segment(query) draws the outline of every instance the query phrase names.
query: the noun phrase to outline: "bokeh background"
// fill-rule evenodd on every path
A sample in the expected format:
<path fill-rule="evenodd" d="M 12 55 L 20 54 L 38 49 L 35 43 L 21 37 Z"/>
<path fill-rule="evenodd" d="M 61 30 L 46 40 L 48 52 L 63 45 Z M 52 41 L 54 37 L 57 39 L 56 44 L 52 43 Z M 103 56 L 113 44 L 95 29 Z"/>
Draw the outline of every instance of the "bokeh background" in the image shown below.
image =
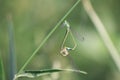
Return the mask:
<path fill-rule="evenodd" d="M 53 34 L 42 47 L 37 53 L 25 69 L 26 70 L 39 70 L 43 69 L 60 68 L 67 69 L 65 68 L 79 69 L 87 72 L 88 74 L 86 75 L 74 73 L 66 72 L 62 72 L 58 74 L 55 74 L 44 76 L 38 78 L 32 79 L 22 78 L 19 80 L 120 80 L 120 73 L 119 73 L 117 68 L 102 40 L 84 9 L 82 4 L 80 1 L 80 3 L 72 12 L 66 19 L 70 24 L 71 25 L 71 29 L 74 35 L 76 42 L 78 46 L 77 47 L 74 51 L 71 51 L 69 55 L 65 57 L 60 54 L 60 50 L 63 39 L 65 34 L 66 28 L 66 27 L 59 26 Z M 8 26 L 9 26 L 7 18 L 6 18 L 9 13 L 12 17 L 14 38 L 15 51 L 17 71 L 20 69 L 27 59 L 31 56 L 33 52 L 54 27 L 57 23 L 73 5 L 77 0 L 0 0 L 0 53 L 2 56 L 3 61 L 5 70 L 6 80 L 10 80 L 10 60 L 9 41 L 9 37 Z M 120 39 L 119 34 L 120 30 L 119 25 L 120 27 L 120 4 L 120 0 L 91 0 L 93 6 L 98 15 L 102 21 L 112 40 L 119 52 L 120 52 Z M 72 46 L 73 44 L 72 42 L 69 38 L 66 43 L 66 45 Z"/>

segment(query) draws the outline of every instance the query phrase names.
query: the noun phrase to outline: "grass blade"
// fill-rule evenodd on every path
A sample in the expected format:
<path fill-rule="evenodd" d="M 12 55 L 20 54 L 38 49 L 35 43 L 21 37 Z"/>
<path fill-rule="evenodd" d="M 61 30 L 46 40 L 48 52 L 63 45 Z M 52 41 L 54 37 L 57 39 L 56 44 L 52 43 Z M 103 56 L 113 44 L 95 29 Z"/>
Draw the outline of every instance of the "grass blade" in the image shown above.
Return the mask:
<path fill-rule="evenodd" d="M 57 72 L 61 72 L 66 71 L 71 72 L 75 72 L 83 74 L 88 74 L 86 72 L 78 70 L 68 69 L 46 69 L 42 70 L 27 70 L 22 73 L 15 75 L 15 76 L 14 80 L 16 80 L 16 79 L 21 77 L 34 78 L 38 77 L 49 74 Z"/>
<path fill-rule="evenodd" d="M 16 72 L 16 58 L 15 53 L 14 40 L 14 35 L 13 31 L 14 33 L 13 29 L 13 25 L 12 16 L 13 15 L 9 14 L 7 16 L 8 30 L 8 32 L 9 36 L 8 34 L 9 40 L 9 62 L 10 68 L 9 66 L 10 71 L 9 74 L 10 80 L 13 80 L 14 76 L 14 75 Z"/>
<path fill-rule="evenodd" d="M 5 80 L 5 74 L 4 67 L 1 55 L 0 56 L 0 80 Z"/>

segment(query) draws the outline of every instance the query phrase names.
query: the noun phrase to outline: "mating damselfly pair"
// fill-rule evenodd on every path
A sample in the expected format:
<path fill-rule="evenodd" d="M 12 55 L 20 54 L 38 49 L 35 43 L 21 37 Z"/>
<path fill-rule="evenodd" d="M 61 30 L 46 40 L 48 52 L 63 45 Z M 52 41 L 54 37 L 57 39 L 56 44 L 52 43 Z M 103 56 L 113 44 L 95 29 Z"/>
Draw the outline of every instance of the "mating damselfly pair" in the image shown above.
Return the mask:
<path fill-rule="evenodd" d="M 67 56 L 69 53 L 69 51 L 74 50 L 76 49 L 77 45 L 76 41 L 75 40 L 74 36 L 72 32 L 71 27 L 67 20 L 65 20 L 63 24 L 63 26 L 67 27 L 66 28 L 66 32 L 62 43 L 60 52 L 63 56 Z M 65 43 L 68 37 L 68 35 L 70 35 L 72 39 L 73 44 L 72 42 L 73 46 L 74 47 L 69 47 L 65 45 Z M 81 38 L 84 39 L 84 37 Z"/>

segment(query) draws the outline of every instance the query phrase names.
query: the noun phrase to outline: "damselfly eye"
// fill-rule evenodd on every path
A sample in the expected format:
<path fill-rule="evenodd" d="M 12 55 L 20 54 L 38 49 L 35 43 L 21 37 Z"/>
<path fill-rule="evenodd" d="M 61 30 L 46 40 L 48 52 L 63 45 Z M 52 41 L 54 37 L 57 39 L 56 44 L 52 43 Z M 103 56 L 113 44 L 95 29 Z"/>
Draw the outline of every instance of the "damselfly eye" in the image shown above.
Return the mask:
<path fill-rule="evenodd" d="M 66 47 L 66 51 L 67 49 L 68 51 L 73 49 L 69 47 Z"/>

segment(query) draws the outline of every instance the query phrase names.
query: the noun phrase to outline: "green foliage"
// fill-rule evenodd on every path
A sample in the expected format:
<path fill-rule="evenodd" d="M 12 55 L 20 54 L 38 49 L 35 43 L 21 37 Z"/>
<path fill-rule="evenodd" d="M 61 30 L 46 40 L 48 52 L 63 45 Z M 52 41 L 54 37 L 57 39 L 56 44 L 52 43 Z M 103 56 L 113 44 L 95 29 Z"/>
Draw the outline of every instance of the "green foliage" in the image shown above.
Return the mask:
<path fill-rule="evenodd" d="M 77 0 L 0 0 L 0 49 L 2 53 L 2 58 L 4 62 L 5 62 L 3 68 L 4 66 L 5 71 L 0 71 L 1 73 L 6 72 L 6 80 L 9 80 L 10 78 L 8 75 L 10 66 L 8 65 L 9 63 L 8 52 L 9 54 L 8 47 L 8 30 L 6 26 L 7 26 L 6 14 L 11 13 L 13 17 L 13 22 L 15 33 L 15 48 L 17 59 L 17 66 L 18 72 L 20 72 L 24 73 L 24 70 L 34 70 L 49 69 L 58 68 L 65 69 L 70 68 L 72 69 L 83 70 L 90 74 L 88 74 L 84 76 L 80 75 L 72 74 L 72 73 L 64 75 L 59 73 L 59 77 L 60 76 L 58 80 L 119 80 L 120 78 L 119 73 L 116 67 L 115 66 L 114 62 L 109 54 L 109 52 L 106 48 L 101 38 L 95 28 L 92 22 L 81 3 L 77 6 L 74 9 L 63 21 L 61 19 L 66 13 L 74 4 Z M 120 0 L 90 0 L 97 14 L 101 20 L 109 34 L 118 51 L 120 51 L 119 46 L 120 48 L 120 42 L 119 44 L 120 39 L 119 35 L 120 29 L 120 15 L 119 17 L 120 12 L 119 7 Z M 76 40 L 77 46 L 75 50 L 73 50 L 69 51 L 70 54 L 68 56 L 64 57 L 60 54 L 62 41 L 63 41 L 66 30 L 65 28 L 61 27 L 61 24 L 65 20 L 66 20 L 71 24 L 71 29 L 73 33 Z M 74 46 L 71 40 L 73 39 L 69 38 L 65 45 L 68 47 L 70 47 Z M 61 20 L 62 21 L 58 24 L 57 24 L 57 28 L 55 30 L 54 29 L 52 35 L 48 33 L 54 28 L 54 26 Z M 39 80 L 44 80 L 43 77 L 46 78 L 50 76 L 41 76 Z M 83 41 L 81 41 L 81 37 L 85 37 Z M 31 56 L 34 51 L 34 57 L 32 56 L 31 58 Z M 23 78 L 18 78 L 23 80 L 24 80 Z M 35 79 L 37 78 L 33 79 L 31 80 L 37 80 Z M 43 43 L 42 45 L 39 43 Z M 37 47 L 41 45 L 41 47 Z M 25 64 L 24 66 L 23 68 L 23 64 Z M 30 79 L 26 79 L 25 80 L 29 80 Z M 48 34 L 50 35 L 49 37 Z"/>

